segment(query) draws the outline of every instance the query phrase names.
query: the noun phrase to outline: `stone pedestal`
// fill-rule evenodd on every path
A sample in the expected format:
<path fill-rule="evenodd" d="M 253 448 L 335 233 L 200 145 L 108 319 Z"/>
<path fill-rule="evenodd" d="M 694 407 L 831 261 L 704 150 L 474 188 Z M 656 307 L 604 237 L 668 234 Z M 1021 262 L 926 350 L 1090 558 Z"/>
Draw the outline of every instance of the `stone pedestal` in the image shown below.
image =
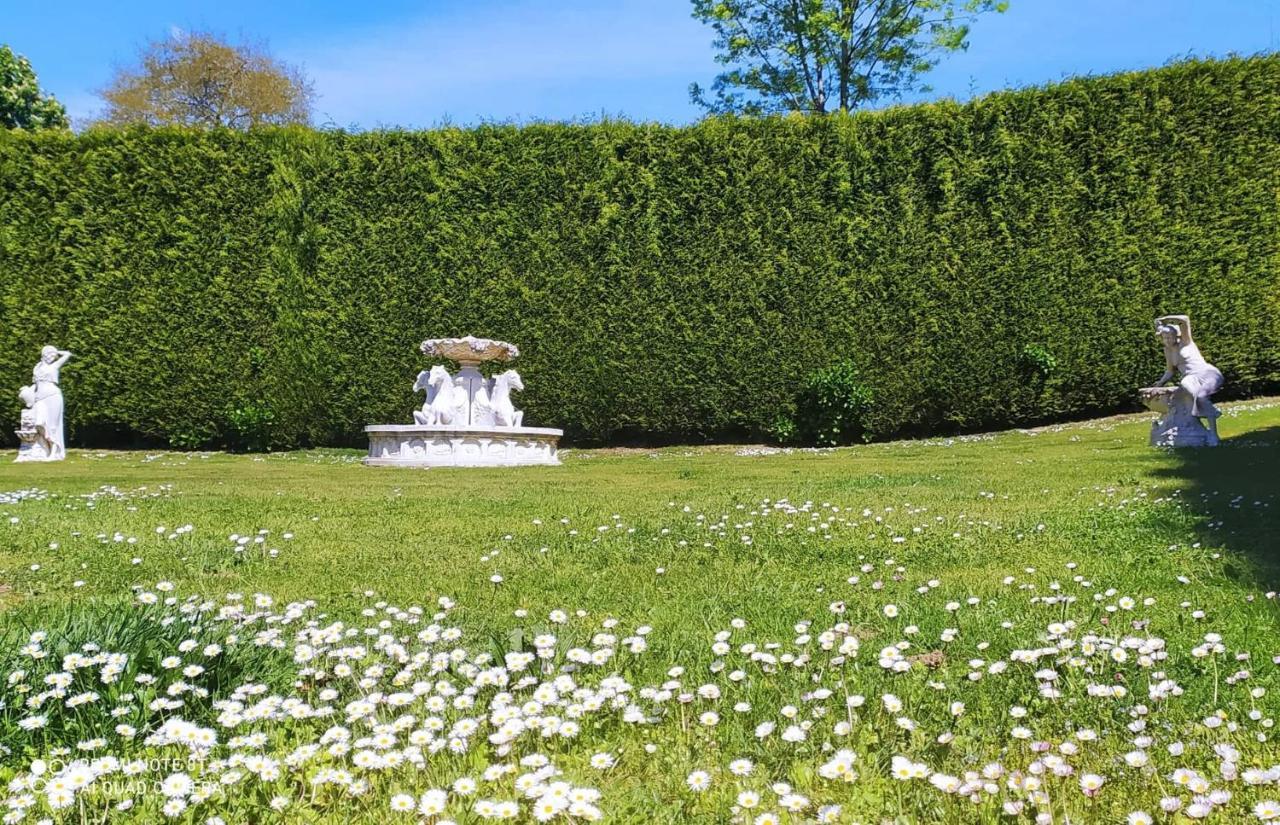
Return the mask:
<path fill-rule="evenodd" d="M 374 466 L 426 467 L 491 467 L 533 465 L 558 465 L 558 442 L 563 433 L 560 429 L 524 427 L 464 427 L 417 425 L 371 425 L 364 428 L 369 438 L 369 452 L 364 464 Z"/>
<path fill-rule="evenodd" d="M 1194 400 L 1182 387 L 1168 386 L 1143 388 L 1139 391 L 1140 397 L 1145 406 L 1160 415 L 1152 424 L 1149 442 L 1152 446 L 1181 448 L 1186 447 L 1214 447 L 1219 443 L 1216 435 L 1191 412 Z"/>
<path fill-rule="evenodd" d="M 14 431 L 19 440 L 18 454 L 14 462 L 45 462 L 51 460 L 47 444 L 35 428 L 31 427 Z"/>
<path fill-rule="evenodd" d="M 466 416 L 466 424 L 470 426 L 478 423 L 477 416 L 479 411 L 477 401 L 478 396 L 482 403 L 487 403 L 487 381 L 478 369 L 478 362 L 470 361 L 459 361 L 460 369 L 454 377 L 455 385 L 465 390 L 467 395 Z"/>

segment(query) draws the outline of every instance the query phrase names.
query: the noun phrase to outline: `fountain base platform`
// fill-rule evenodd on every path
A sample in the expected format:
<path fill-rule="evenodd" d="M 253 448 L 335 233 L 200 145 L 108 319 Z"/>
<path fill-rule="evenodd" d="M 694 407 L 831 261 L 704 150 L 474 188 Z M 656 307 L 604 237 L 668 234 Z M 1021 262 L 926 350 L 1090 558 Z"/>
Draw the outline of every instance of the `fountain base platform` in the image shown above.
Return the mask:
<path fill-rule="evenodd" d="M 428 467 L 494 467 L 540 465 L 559 465 L 558 442 L 564 433 L 561 429 L 525 427 L 444 426 L 411 424 L 407 425 L 372 425 L 364 427 L 369 439 L 369 452 L 363 463 L 372 466 Z"/>

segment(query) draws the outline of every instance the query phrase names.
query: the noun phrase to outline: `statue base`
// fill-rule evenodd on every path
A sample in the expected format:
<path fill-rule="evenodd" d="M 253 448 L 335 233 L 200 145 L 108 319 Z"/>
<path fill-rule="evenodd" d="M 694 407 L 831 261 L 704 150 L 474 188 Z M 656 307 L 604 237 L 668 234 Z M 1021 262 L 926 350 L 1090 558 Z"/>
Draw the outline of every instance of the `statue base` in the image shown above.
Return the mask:
<path fill-rule="evenodd" d="M 1140 397 L 1145 407 L 1161 415 L 1152 424 L 1149 440 L 1149 444 L 1156 447 L 1191 448 L 1218 446 L 1219 440 L 1215 432 L 1206 427 L 1199 418 L 1191 413 L 1191 396 L 1179 387 L 1149 387 L 1139 390 Z"/>
<path fill-rule="evenodd" d="M 1195 417 L 1181 418 L 1167 417 L 1153 422 L 1149 442 L 1151 446 L 1180 448 L 1189 447 L 1211 447 L 1218 446 L 1218 438 Z"/>
<path fill-rule="evenodd" d="M 46 462 L 62 460 L 62 457 L 51 456 L 47 446 L 36 430 L 20 430 L 14 431 L 19 440 L 18 454 L 14 463 L 31 462 Z"/>
<path fill-rule="evenodd" d="M 408 425 L 371 425 L 364 428 L 369 437 L 369 451 L 364 463 L 371 466 L 428 467 L 497 467 L 539 465 L 559 465 L 558 442 L 563 433 L 561 429 L 521 427 L 437 426 L 412 424 Z"/>

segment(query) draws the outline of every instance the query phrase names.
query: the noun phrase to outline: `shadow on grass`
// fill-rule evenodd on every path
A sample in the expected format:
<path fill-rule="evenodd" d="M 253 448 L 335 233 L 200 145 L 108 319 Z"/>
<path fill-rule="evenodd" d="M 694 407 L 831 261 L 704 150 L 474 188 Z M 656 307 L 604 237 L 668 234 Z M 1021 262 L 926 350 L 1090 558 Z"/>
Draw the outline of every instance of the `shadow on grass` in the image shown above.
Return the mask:
<path fill-rule="evenodd" d="M 1280 584 L 1280 425 L 1223 439 L 1218 449 L 1182 449 L 1174 452 L 1178 463 L 1157 474 L 1175 481 L 1182 492 L 1181 498 L 1188 509 L 1198 515 L 1197 538 L 1207 546 L 1216 546 L 1235 555 L 1266 589 Z"/>

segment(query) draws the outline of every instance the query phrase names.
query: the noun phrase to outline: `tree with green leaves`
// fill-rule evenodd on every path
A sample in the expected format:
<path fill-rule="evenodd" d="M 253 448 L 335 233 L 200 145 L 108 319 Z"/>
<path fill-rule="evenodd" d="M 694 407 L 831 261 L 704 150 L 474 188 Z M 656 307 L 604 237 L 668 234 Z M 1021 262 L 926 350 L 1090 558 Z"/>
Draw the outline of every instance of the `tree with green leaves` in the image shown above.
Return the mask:
<path fill-rule="evenodd" d="M 44 129 L 68 129 L 69 123 L 65 109 L 53 96 L 41 93 L 36 75 L 30 63 L 25 57 L 15 54 L 9 46 L 0 44 L 0 128 L 33 131 Z"/>
<path fill-rule="evenodd" d="M 120 68 L 110 85 L 99 93 L 108 105 L 101 122 L 113 125 L 145 124 L 246 129 L 257 125 L 309 123 L 313 93 L 312 85 L 300 69 L 277 60 L 262 47 L 246 43 L 232 44 L 212 34 L 199 32 L 176 32 L 168 37 L 148 43 L 143 49 L 137 66 Z"/>
<path fill-rule="evenodd" d="M 920 78 L 935 66 L 943 54 L 966 49 L 971 24 L 982 12 L 1003 12 L 1008 4 L 1003 0 L 693 0 L 693 16 L 715 29 L 716 61 L 729 68 L 715 79 L 709 92 L 695 83 L 690 87 L 691 99 L 712 113 L 763 114 L 781 112 L 823 113 L 850 110 L 885 97 L 896 97 L 921 87 Z"/>

